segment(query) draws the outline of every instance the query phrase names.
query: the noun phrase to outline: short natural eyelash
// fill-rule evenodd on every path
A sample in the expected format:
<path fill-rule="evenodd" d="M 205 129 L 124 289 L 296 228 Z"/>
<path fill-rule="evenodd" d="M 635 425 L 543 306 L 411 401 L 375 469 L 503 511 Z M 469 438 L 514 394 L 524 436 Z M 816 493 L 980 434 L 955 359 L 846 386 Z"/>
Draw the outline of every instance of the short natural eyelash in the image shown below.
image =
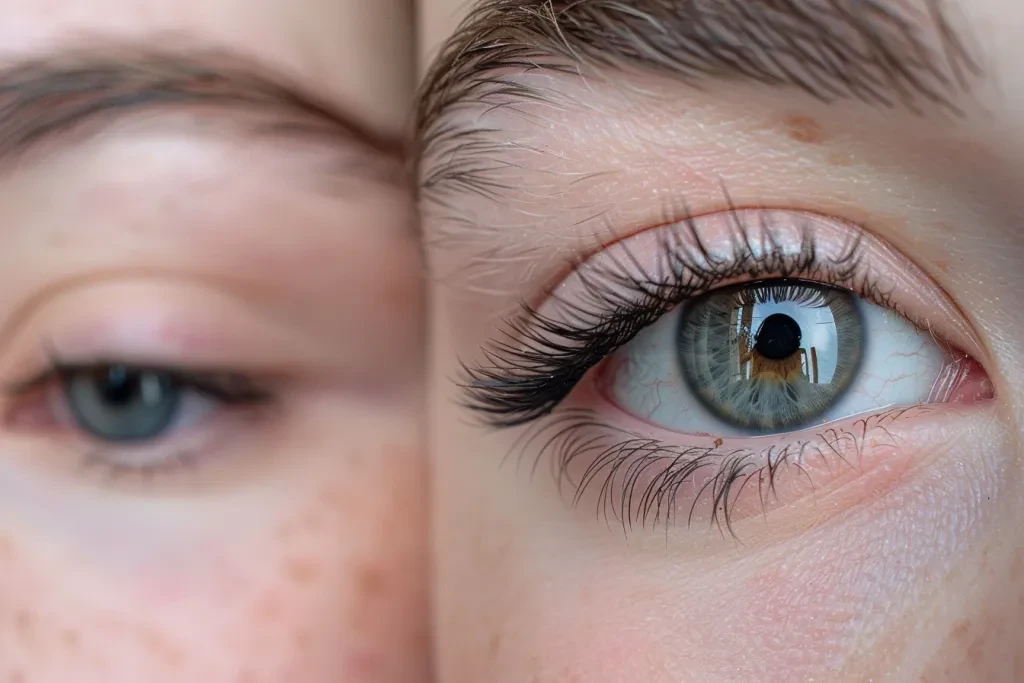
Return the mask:
<path fill-rule="evenodd" d="M 655 267 L 643 268 L 629 249 L 624 249 L 626 264 L 617 260 L 582 279 L 586 291 L 580 303 L 557 300 L 560 316 L 556 318 L 524 303 L 520 314 L 508 322 L 500 338 L 490 341 L 483 350 L 483 363 L 462 365 L 462 375 L 458 380 L 464 392 L 463 406 L 480 415 L 485 425 L 501 428 L 528 424 L 552 412 L 595 365 L 680 304 L 723 283 L 738 279 L 813 277 L 828 285 L 847 288 L 872 302 L 892 309 L 891 293 L 883 291 L 860 264 L 861 240 L 853 238 L 838 256 L 820 259 L 811 226 L 800 228 L 800 248 L 795 254 L 775 241 L 771 214 L 762 214 L 756 226 L 744 222 L 749 214 L 732 211 L 732 253 L 725 257 L 711 253 L 701 241 L 695 218 L 688 218 L 662 231 Z M 696 252 L 680 246 L 685 243 L 696 245 Z M 786 217 L 789 225 L 800 217 Z M 755 242 L 752 227 L 760 237 Z"/>

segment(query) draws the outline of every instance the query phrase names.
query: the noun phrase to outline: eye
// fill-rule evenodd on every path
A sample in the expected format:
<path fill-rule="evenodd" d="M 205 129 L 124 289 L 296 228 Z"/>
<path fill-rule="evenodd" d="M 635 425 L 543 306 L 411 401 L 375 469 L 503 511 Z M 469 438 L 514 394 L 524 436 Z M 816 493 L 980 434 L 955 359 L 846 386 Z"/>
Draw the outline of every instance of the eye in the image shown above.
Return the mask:
<path fill-rule="evenodd" d="M 849 223 L 810 214 L 764 211 L 740 211 L 700 217 L 652 230 L 612 245 L 579 265 L 536 309 L 527 305 L 466 369 L 463 404 L 494 428 L 524 430 L 510 441 L 510 456 L 534 461 L 533 471 L 548 457 L 559 487 L 572 485 L 571 501 L 579 505 L 587 491 L 597 492 L 597 506 L 629 527 L 638 522 L 694 519 L 698 512 L 729 527 L 738 515 L 757 516 L 767 505 L 788 504 L 843 479 L 855 461 L 858 473 L 936 449 L 950 430 L 968 429 L 977 417 L 969 408 L 994 398 L 994 389 L 981 365 L 964 348 L 980 348 L 956 307 L 925 273 L 887 244 Z M 684 500 L 690 511 L 675 509 Z"/>
<path fill-rule="evenodd" d="M 10 388 L 6 424 L 45 438 L 61 434 L 84 443 L 87 464 L 105 466 L 118 473 L 137 471 L 146 472 L 168 469 L 185 459 L 192 460 L 210 446 L 209 442 L 217 424 L 227 428 L 220 419 L 268 404 L 274 397 L 249 377 L 234 372 L 150 367 L 115 362 L 73 365 L 54 360 L 52 366 L 34 379 Z"/>
<path fill-rule="evenodd" d="M 121 364 L 94 368 L 70 370 L 64 373 L 62 380 L 63 397 L 77 425 L 88 434 L 100 440 L 110 442 L 140 442 L 155 439 L 165 435 L 169 428 L 185 416 L 192 422 L 200 419 L 216 408 L 216 404 L 207 397 L 183 387 L 177 377 L 166 371 L 140 370 Z"/>
<path fill-rule="evenodd" d="M 841 289 L 809 281 L 781 280 L 744 284 L 715 291 L 683 305 L 638 334 L 637 338 L 612 355 L 601 380 L 611 401 L 630 414 L 664 428 L 681 432 L 723 435 L 766 435 L 784 433 L 893 407 L 934 402 L 946 398 L 935 395 L 949 374 L 956 371 L 963 358 L 941 347 L 935 338 L 892 311 Z"/>

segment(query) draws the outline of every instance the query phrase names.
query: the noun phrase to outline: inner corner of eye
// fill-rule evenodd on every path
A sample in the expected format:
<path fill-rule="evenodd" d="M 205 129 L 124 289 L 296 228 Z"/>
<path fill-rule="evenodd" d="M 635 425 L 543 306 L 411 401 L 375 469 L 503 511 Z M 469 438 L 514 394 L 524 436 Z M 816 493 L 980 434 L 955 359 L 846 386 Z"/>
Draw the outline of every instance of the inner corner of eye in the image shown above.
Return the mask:
<path fill-rule="evenodd" d="M 978 363 L 964 354 L 953 358 L 934 338 L 888 308 L 867 301 L 847 291 L 812 282 L 777 280 L 752 282 L 715 291 L 686 303 L 638 334 L 605 364 L 599 378 L 600 393 L 624 412 L 654 426 L 685 434 L 766 435 L 790 433 L 853 417 L 924 404 L 980 402 L 993 397 L 992 383 Z"/>

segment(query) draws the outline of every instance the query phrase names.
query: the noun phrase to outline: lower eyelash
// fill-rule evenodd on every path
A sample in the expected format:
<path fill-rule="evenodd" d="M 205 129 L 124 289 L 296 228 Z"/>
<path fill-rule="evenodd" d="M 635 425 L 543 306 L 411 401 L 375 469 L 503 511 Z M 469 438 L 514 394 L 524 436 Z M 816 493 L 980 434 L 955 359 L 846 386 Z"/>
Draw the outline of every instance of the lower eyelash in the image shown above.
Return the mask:
<path fill-rule="evenodd" d="M 201 457 L 198 453 L 188 450 L 183 450 L 156 463 L 143 465 L 121 463 L 99 450 L 90 450 L 81 456 L 81 467 L 85 470 L 94 470 L 99 472 L 110 479 L 116 480 L 131 476 L 147 479 L 184 470 L 194 470 L 200 465 Z"/>
<path fill-rule="evenodd" d="M 708 526 L 739 540 L 734 528 L 734 506 L 739 496 L 747 486 L 757 486 L 763 513 L 772 496 L 777 498 L 776 486 L 780 473 L 790 470 L 807 477 L 813 492 L 814 482 L 803 465 L 820 458 L 831 473 L 832 467 L 857 469 L 866 445 L 876 446 L 882 443 L 898 448 L 901 444 L 888 429 L 892 422 L 935 409 L 929 405 L 894 409 L 864 418 L 843 427 L 828 427 L 812 437 L 758 451 L 743 449 L 722 449 L 720 440 L 714 447 L 673 446 L 603 422 L 591 409 L 566 408 L 530 428 L 515 441 L 508 455 L 520 462 L 532 459 L 531 474 L 535 474 L 547 458 L 559 492 L 570 491 L 572 507 L 579 507 L 589 493 L 596 492 L 595 512 L 599 518 L 620 524 L 625 535 L 637 527 L 643 529 L 668 528 L 679 521 L 679 509 L 685 509 L 681 489 L 697 483 L 696 494 L 691 497 L 684 521 L 691 528 L 702 505 L 708 506 Z"/>

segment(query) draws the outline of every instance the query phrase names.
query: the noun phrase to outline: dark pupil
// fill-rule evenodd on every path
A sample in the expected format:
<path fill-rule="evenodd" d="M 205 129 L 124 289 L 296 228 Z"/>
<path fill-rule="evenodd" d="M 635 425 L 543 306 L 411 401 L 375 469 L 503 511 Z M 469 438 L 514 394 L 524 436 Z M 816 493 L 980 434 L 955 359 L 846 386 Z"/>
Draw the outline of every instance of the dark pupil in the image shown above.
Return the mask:
<path fill-rule="evenodd" d="M 788 315 L 782 314 L 773 314 L 764 320 L 756 335 L 755 351 L 769 360 L 784 360 L 794 355 L 801 348 L 802 338 L 802 332 L 798 323 Z"/>
<path fill-rule="evenodd" d="M 125 407 L 138 398 L 141 390 L 141 378 L 139 372 L 133 372 L 123 366 L 115 366 L 108 368 L 104 376 L 98 378 L 98 390 L 104 401 L 116 407 Z"/>

